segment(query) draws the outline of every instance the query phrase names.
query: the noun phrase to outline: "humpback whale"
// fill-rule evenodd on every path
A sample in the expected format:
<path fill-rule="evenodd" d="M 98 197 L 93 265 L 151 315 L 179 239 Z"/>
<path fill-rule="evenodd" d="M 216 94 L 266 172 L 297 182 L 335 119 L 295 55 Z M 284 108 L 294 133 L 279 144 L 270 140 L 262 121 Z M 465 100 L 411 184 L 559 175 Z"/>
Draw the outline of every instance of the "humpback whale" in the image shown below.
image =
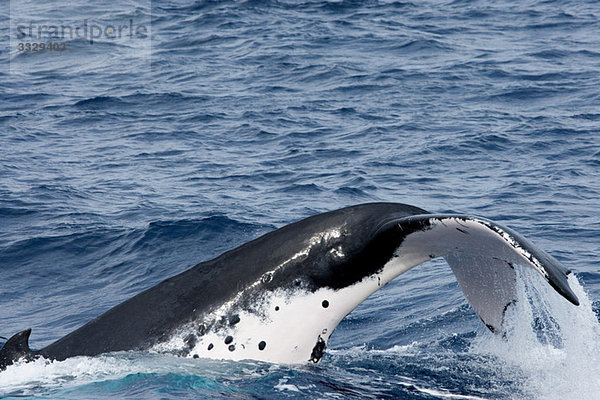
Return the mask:
<path fill-rule="evenodd" d="M 451 214 L 434 214 L 410 205 L 391 203 L 370 203 L 352 206 L 312 216 L 273 231 L 208 261 L 203 262 L 146 290 L 118 305 L 55 342 L 39 350 L 31 350 L 28 344 L 31 328 L 20 332 L 9 339 L 0 351 L 0 371 L 20 359 L 31 360 L 41 357 L 51 360 L 62 360 L 75 356 L 93 356 L 109 352 L 133 350 L 168 352 L 187 357 L 241 360 L 250 359 L 289 364 L 319 362 L 326 348 L 328 340 L 339 322 L 371 294 L 404 272 L 430 259 L 443 257 L 453 272 L 468 303 L 492 332 L 503 333 L 505 312 L 516 300 L 516 268 L 534 268 L 562 296 L 575 305 L 580 303 L 568 284 L 569 270 L 554 258 L 511 229 L 483 218 Z"/>

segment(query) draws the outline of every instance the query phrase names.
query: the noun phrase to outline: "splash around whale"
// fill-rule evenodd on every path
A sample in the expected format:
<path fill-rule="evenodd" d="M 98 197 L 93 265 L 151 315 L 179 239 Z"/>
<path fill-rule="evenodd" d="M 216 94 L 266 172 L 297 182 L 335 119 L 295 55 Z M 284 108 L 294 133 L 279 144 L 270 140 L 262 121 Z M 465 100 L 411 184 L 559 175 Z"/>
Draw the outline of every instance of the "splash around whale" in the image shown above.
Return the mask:
<path fill-rule="evenodd" d="M 483 218 L 449 214 L 433 214 L 413 206 L 391 203 L 370 203 L 345 208 L 309 217 L 276 230 L 170 278 L 118 305 L 59 340 L 39 350 L 31 350 L 28 343 L 31 329 L 24 330 L 10 338 L 0 350 L 0 371 L 20 359 L 32 360 L 41 356 L 52 361 L 77 356 L 93 356 L 114 351 L 147 350 L 172 353 L 186 357 L 241 360 L 250 359 L 290 364 L 320 361 L 332 333 L 341 320 L 374 292 L 401 274 L 430 259 L 443 257 L 451 268 L 468 302 L 490 330 L 502 334 L 505 312 L 516 300 L 516 268 L 534 268 L 561 295 L 576 306 L 580 303 L 568 284 L 569 271 L 555 259 L 512 230 Z"/>

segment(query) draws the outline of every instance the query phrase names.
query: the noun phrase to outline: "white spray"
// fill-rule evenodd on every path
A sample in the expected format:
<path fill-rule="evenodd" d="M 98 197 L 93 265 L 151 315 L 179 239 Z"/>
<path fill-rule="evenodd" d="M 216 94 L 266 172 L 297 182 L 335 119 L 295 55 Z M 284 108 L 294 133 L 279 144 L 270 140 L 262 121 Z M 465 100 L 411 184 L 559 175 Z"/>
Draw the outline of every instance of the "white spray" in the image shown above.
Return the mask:
<path fill-rule="evenodd" d="M 506 339 L 490 333 L 479 336 L 470 348 L 472 352 L 490 354 L 506 362 L 510 366 L 516 368 L 523 375 L 524 389 L 528 397 L 547 400 L 556 399 L 574 399 L 583 400 L 600 398 L 600 326 L 592 307 L 591 301 L 574 275 L 569 275 L 569 284 L 580 301 L 580 306 L 576 307 L 560 296 L 534 271 L 528 268 L 517 269 L 518 301 L 507 314 L 506 319 L 507 330 Z"/>

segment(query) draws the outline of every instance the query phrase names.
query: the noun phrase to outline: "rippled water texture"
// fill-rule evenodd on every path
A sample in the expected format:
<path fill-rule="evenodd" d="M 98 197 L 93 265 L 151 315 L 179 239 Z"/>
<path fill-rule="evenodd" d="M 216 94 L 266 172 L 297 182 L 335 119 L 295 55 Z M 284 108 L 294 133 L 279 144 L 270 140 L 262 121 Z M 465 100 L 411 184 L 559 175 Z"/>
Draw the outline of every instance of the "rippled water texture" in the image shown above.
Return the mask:
<path fill-rule="evenodd" d="M 252 362 L 238 363 L 186 359 L 143 353 L 128 353 L 15 366 L 0 374 L 0 397 L 29 396 L 40 398 L 400 398 L 415 399 L 593 398 L 600 391 L 597 318 L 600 296 L 599 210 L 600 186 L 600 5 L 595 1 L 437 1 L 405 2 L 199 1 L 35 2 L 2 0 L 0 56 L 0 335 L 7 336 L 31 326 L 33 348 L 42 347 L 145 288 L 272 229 L 319 212 L 368 201 L 404 202 L 433 211 L 482 215 L 516 229 L 573 269 L 581 284 L 574 283 L 583 304 L 574 312 L 534 277 L 526 277 L 512 342 L 502 342 L 487 332 L 464 299 L 448 266 L 440 260 L 421 266 L 383 288 L 343 321 L 331 339 L 329 351 L 319 365 L 296 368 Z M 128 21 L 147 28 L 147 40 L 67 38 L 65 51 L 18 51 L 17 24 L 59 23 L 78 27 L 86 20 L 101 27 Z"/>

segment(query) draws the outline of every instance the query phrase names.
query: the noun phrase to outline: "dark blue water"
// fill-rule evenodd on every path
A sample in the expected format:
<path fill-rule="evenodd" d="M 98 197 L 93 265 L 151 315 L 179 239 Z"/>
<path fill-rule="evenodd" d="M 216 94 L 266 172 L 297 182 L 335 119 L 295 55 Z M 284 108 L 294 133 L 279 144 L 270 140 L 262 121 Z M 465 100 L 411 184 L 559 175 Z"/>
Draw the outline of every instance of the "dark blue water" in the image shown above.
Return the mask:
<path fill-rule="evenodd" d="M 33 347 L 42 347 L 147 287 L 270 230 L 315 213 L 368 201 L 404 202 L 435 212 L 457 212 L 485 216 L 518 230 L 574 270 L 590 300 L 582 314 L 565 307 L 557 318 L 575 315 L 571 337 L 563 326 L 564 348 L 523 340 L 505 349 L 490 336 L 465 301 L 448 267 L 441 260 L 429 263 L 406 274 L 375 294 L 342 322 L 329 343 L 330 350 L 318 366 L 290 367 L 253 362 L 239 363 L 187 359 L 144 353 L 128 353 L 12 367 L 0 374 L 0 397 L 72 398 L 405 398 L 409 399 L 594 398 L 600 389 L 597 320 L 593 313 L 600 305 L 600 206 L 600 5 L 595 1 L 430 1 L 414 2 L 208 1 L 66 2 L 40 3 L 2 0 L 0 34 L 0 335 L 7 336 L 31 326 Z M 43 24 L 83 25 L 105 28 L 127 21 L 145 28 L 146 38 L 73 37 L 37 39 L 35 30 Z M 18 45 L 27 41 L 64 42 L 65 51 L 20 51 Z M 561 308 L 561 299 L 542 292 L 550 308 Z M 18 27 L 34 25 L 31 36 L 18 37 Z"/>

